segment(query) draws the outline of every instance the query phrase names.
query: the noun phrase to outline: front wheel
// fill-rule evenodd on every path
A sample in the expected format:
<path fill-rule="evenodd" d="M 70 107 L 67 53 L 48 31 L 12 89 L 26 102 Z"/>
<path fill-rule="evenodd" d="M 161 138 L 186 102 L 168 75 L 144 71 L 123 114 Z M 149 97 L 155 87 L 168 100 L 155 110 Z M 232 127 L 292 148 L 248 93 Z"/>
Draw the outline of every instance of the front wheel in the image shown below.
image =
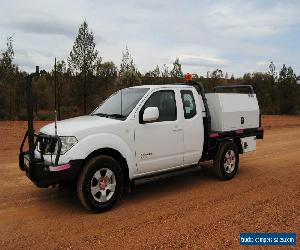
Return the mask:
<path fill-rule="evenodd" d="M 111 208 L 115 203 L 122 196 L 123 190 L 123 175 L 122 170 L 119 163 L 113 158 L 108 156 L 101 155 L 90 159 L 84 167 L 79 177 L 77 184 L 77 190 L 79 199 L 81 202 L 87 209 L 96 211 L 101 212 L 105 211 Z"/>
<path fill-rule="evenodd" d="M 228 180 L 232 178 L 236 175 L 238 169 L 239 161 L 239 154 L 237 146 L 232 142 L 222 142 L 220 145 L 219 149 L 216 156 L 214 160 L 214 171 L 217 177 L 222 180 Z"/>

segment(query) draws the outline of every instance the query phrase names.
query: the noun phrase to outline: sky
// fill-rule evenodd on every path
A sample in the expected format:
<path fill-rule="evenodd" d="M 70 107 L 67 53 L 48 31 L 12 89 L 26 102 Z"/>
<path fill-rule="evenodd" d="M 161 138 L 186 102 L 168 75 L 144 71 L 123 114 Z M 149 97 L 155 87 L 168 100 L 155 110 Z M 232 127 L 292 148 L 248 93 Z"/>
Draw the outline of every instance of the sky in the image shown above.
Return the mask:
<path fill-rule="evenodd" d="M 41 69 L 49 70 L 53 66 L 55 56 L 59 60 L 66 60 L 72 48 L 80 24 L 86 20 L 95 35 L 96 47 L 104 61 L 112 61 L 119 67 L 122 56 L 122 52 L 127 45 L 139 70 L 143 73 L 165 64 L 171 68 L 176 56 L 180 59 L 183 71 L 206 76 L 206 72 L 219 68 L 230 75 L 241 76 L 246 72 L 267 71 L 270 61 L 274 62 L 278 71 L 285 64 L 292 67 L 296 73 L 300 74 L 300 0 L 237 0 L 233 1 L 225 0 L 169 0 L 127 1 L 77 0 L 41 0 L 37 1 L 29 0 L 0 0 L 0 51 L 4 50 L 7 37 L 14 36 L 15 63 L 23 70 L 34 71 L 35 65 L 40 65 Z"/>

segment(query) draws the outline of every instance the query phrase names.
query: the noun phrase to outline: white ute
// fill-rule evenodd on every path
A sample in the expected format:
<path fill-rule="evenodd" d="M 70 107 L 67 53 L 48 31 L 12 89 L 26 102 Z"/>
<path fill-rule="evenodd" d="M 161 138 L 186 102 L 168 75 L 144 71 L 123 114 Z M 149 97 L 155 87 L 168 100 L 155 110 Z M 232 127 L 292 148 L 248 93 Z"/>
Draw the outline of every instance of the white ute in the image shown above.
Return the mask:
<path fill-rule="evenodd" d="M 20 167 L 37 186 L 46 187 L 68 181 L 76 181 L 79 199 L 86 208 L 97 211 L 103 211 L 112 207 L 122 194 L 135 180 L 191 166 L 198 165 L 200 161 L 214 160 L 213 167 L 217 177 L 224 180 L 231 179 L 237 173 L 239 162 L 239 155 L 256 149 L 256 139 L 263 139 L 263 130 L 260 125 L 260 114 L 256 96 L 251 86 L 245 85 L 238 86 L 216 87 L 213 93 L 205 94 L 202 85 L 188 80 L 185 84 L 137 86 L 121 90 L 112 95 L 89 115 L 78 117 L 57 122 L 57 132 L 54 123 L 44 126 L 36 137 L 35 142 L 34 157 L 30 159 L 27 152 L 20 151 Z M 242 93 L 236 93 L 232 90 L 243 90 Z"/>

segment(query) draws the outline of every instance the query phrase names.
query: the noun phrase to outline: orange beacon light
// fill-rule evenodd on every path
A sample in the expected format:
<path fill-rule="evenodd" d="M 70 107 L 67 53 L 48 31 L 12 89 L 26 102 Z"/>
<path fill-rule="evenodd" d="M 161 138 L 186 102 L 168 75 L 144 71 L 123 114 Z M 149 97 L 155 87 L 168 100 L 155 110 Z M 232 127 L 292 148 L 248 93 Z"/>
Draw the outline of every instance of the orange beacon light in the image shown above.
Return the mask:
<path fill-rule="evenodd" d="M 185 81 L 192 81 L 192 74 L 190 73 L 186 73 L 184 77 Z"/>

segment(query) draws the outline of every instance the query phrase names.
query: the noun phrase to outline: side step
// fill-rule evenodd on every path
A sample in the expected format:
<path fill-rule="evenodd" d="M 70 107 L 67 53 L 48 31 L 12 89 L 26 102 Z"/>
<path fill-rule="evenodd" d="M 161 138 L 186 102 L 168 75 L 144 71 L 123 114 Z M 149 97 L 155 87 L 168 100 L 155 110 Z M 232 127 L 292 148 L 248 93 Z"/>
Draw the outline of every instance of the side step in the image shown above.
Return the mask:
<path fill-rule="evenodd" d="M 196 172 L 202 169 L 202 166 L 197 164 L 198 165 L 194 165 L 183 167 L 185 168 L 175 169 L 171 170 L 157 173 L 151 173 L 151 174 L 136 178 L 136 179 L 131 180 L 130 185 L 129 192 L 133 191 L 136 186 L 145 184 L 161 180 L 168 178 L 170 178 L 186 174 Z"/>

